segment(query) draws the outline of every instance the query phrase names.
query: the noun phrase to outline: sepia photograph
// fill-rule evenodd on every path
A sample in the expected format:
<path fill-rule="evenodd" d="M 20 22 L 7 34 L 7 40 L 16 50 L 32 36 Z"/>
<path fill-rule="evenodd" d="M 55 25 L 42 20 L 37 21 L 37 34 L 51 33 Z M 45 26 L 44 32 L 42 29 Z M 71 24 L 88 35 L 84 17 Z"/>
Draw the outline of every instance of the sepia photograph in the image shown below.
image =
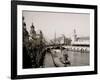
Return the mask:
<path fill-rule="evenodd" d="M 14 79 L 33 78 L 52 77 L 65 76 L 80 75 L 97 74 L 97 6 L 95 5 L 88 5 L 82 4 L 84 5 L 74 4 L 54 3 L 26 1 L 12 1 L 11 6 L 11 78 Z"/>
<path fill-rule="evenodd" d="M 86 13 L 77 13 L 59 12 L 50 12 L 32 11 L 23 11 L 22 14 L 23 33 L 23 67 L 24 69 L 29 68 L 39 68 L 58 67 L 64 67 L 81 66 L 86 66 L 90 64 L 90 26 L 90 14 Z"/>

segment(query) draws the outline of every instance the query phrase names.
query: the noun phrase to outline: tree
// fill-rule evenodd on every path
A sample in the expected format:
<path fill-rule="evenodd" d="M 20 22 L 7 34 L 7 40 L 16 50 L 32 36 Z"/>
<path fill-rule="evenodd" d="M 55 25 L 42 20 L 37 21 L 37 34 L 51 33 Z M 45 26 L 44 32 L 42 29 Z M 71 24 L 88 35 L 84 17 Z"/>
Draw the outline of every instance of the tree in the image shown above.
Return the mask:
<path fill-rule="evenodd" d="M 32 66 L 30 55 L 28 54 L 29 50 L 28 51 L 29 39 L 29 34 L 26 28 L 26 23 L 24 21 L 24 16 L 22 20 L 23 24 L 22 22 L 23 26 L 23 68 L 31 68 Z"/>
<path fill-rule="evenodd" d="M 23 42 L 24 46 L 27 46 L 28 44 L 29 38 L 29 34 L 26 28 L 26 23 L 24 21 L 24 16 L 23 19 Z"/>

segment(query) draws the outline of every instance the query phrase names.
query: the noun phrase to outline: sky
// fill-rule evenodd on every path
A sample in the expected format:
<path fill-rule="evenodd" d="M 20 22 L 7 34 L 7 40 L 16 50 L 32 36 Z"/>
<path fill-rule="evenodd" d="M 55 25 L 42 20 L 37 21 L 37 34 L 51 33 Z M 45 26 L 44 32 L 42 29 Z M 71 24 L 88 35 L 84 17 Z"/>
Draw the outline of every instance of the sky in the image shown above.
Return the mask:
<path fill-rule="evenodd" d="M 62 36 L 63 33 L 66 37 L 70 37 L 70 39 L 73 35 L 74 29 L 75 29 L 78 36 L 89 36 L 90 34 L 90 16 L 89 14 L 75 13 L 69 13 L 65 12 L 67 13 L 62 12 L 64 13 L 58 12 L 48 12 L 32 11 L 23 11 L 22 15 L 24 16 L 27 30 L 30 31 L 30 27 L 32 24 L 33 23 L 35 27 L 35 29 L 38 33 L 40 29 L 41 30 L 42 30 L 44 37 L 48 40 L 54 39 L 56 33 L 56 37 L 58 37 Z"/>

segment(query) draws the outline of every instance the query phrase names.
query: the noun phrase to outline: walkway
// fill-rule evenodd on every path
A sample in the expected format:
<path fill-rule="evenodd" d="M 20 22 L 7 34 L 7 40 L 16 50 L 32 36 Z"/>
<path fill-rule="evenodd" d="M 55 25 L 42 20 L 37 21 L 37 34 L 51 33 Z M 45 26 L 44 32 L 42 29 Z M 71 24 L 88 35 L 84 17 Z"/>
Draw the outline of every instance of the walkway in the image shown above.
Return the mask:
<path fill-rule="evenodd" d="M 44 59 L 43 67 L 55 67 L 51 54 L 52 53 L 46 53 Z"/>

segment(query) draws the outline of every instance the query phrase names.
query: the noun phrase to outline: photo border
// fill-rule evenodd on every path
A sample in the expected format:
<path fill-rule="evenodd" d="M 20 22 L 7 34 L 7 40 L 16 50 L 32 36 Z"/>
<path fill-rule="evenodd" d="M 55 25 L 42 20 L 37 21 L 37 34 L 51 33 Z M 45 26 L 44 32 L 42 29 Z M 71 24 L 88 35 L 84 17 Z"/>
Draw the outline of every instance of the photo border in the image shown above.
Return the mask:
<path fill-rule="evenodd" d="M 38 78 L 47 77 L 51 77 L 66 76 L 81 75 L 97 74 L 97 6 L 95 5 L 86 5 L 76 4 L 72 4 L 56 3 L 41 2 L 25 1 L 11 1 L 11 77 L 12 79 L 16 79 L 31 78 Z M 57 73 L 41 74 L 22 75 L 18 75 L 17 72 L 17 5 L 32 5 L 30 6 L 34 5 L 39 6 L 56 7 L 69 8 L 74 8 L 89 9 L 93 9 L 94 11 L 94 54 L 95 52 L 94 57 L 94 71 L 90 71 L 74 72 L 69 72 Z"/>

